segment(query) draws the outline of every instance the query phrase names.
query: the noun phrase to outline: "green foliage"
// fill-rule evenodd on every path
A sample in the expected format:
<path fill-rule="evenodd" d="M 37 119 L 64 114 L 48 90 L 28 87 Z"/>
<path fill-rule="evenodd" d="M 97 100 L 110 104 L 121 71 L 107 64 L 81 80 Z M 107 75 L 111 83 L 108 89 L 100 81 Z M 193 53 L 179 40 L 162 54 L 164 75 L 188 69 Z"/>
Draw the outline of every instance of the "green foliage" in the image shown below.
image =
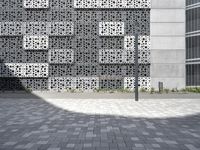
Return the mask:
<path fill-rule="evenodd" d="M 151 88 L 150 90 L 150 94 L 154 94 L 155 92 L 155 88 Z"/>
<path fill-rule="evenodd" d="M 24 88 L 24 89 L 27 93 L 31 93 L 32 91 L 32 89 L 30 88 Z"/>
<path fill-rule="evenodd" d="M 148 91 L 144 88 L 140 88 L 140 92 L 144 93 Z"/>
<path fill-rule="evenodd" d="M 179 93 L 178 92 L 180 91 L 176 88 L 174 88 L 170 91 L 173 92 Z"/>
<path fill-rule="evenodd" d="M 200 87 L 189 87 L 191 88 L 186 88 L 186 91 L 189 92 L 196 93 L 200 93 Z"/>
<path fill-rule="evenodd" d="M 168 94 L 170 91 L 170 90 L 166 88 L 165 87 L 164 92 Z"/>
<path fill-rule="evenodd" d="M 118 93 L 116 92 L 123 93 L 127 93 L 134 92 L 127 88 L 123 89 L 125 88 L 112 89 L 104 88 L 98 88 L 100 89 L 95 89 L 94 92 L 98 92 L 99 94 L 99 92 L 108 93 Z"/>

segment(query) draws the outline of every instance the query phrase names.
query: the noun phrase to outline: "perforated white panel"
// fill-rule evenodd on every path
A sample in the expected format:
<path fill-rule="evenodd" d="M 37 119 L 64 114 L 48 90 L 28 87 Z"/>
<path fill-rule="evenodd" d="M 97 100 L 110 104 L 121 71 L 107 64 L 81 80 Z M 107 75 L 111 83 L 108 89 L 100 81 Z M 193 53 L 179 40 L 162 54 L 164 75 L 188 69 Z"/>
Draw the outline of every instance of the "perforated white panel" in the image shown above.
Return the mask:
<path fill-rule="evenodd" d="M 48 36 L 24 36 L 23 41 L 23 48 L 25 49 L 38 50 L 36 49 L 41 50 L 43 49 L 46 50 L 48 49 L 49 42 L 48 44 L 49 40 L 48 42 Z"/>
<path fill-rule="evenodd" d="M 151 81 L 150 77 L 139 77 L 138 81 L 139 85 L 139 88 L 143 88 L 147 90 L 150 90 L 151 87 L 150 84 L 151 86 L 150 79 Z M 125 77 L 124 80 L 124 89 L 127 89 L 134 90 L 135 86 L 135 78 L 133 77 Z"/>
<path fill-rule="evenodd" d="M 18 78 L 25 77 L 48 77 L 48 64 L 46 63 L 5 63 L 0 65 L 0 77 L 20 77 Z"/>
<path fill-rule="evenodd" d="M 23 35 L 23 23 L 21 22 L 0 22 L 0 36 L 18 36 Z"/>
<path fill-rule="evenodd" d="M 117 64 L 130 63 L 134 63 L 134 54 L 133 50 L 129 49 L 124 50 L 118 49 L 103 49 L 99 50 L 99 63 L 104 64 Z"/>
<path fill-rule="evenodd" d="M 138 47 L 139 51 L 138 53 L 139 63 L 144 64 L 150 63 L 150 37 L 148 36 L 139 36 L 138 39 Z M 124 49 L 127 50 L 125 49 L 129 50 L 133 50 L 135 53 L 135 37 L 133 36 L 125 36 L 124 39 Z"/>
<path fill-rule="evenodd" d="M 74 7 L 77 8 L 111 8 L 109 9 L 114 8 L 130 8 L 128 9 L 133 8 L 150 8 L 151 6 L 151 1 L 149 0 L 74 0 Z"/>
<path fill-rule="evenodd" d="M 124 36 L 124 22 L 99 22 L 99 35 L 102 36 Z"/>
<path fill-rule="evenodd" d="M 24 8 L 48 8 L 49 6 L 49 0 L 23 0 L 23 4 Z"/>

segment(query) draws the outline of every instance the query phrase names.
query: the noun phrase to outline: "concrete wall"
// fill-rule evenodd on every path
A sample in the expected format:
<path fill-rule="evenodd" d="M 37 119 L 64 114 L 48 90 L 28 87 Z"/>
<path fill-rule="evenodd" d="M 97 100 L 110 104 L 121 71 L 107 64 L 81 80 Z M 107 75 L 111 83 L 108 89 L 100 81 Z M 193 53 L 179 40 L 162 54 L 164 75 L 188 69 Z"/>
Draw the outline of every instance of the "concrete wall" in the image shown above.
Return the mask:
<path fill-rule="evenodd" d="M 158 89 L 158 82 L 160 81 L 164 83 L 164 87 L 172 89 L 172 88 L 176 88 L 180 89 L 185 87 L 185 0 L 152 0 L 151 3 L 152 7 L 151 14 L 151 68 L 151 84 L 154 88 Z"/>

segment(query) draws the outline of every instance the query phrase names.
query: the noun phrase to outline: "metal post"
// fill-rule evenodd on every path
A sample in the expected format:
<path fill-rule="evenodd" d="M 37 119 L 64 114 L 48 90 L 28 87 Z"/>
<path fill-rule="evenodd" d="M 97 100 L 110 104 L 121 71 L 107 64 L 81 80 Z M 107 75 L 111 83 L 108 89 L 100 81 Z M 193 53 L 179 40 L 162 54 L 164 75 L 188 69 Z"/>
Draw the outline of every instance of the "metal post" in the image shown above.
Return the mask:
<path fill-rule="evenodd" d="M 138 101 L 139 99 L 138 84 L 138 74 L 139 70 L 138 59 L 138 34 L 136 34 L 135 37 L 135 101 Z"/>

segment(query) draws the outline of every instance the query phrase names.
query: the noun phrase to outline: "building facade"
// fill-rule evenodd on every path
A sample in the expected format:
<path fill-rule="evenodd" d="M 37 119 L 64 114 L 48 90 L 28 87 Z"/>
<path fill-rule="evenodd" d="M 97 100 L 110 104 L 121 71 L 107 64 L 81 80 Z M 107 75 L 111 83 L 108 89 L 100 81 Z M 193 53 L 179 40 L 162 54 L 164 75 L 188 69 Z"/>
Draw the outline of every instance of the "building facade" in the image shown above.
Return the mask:
<path fill-rule="evenodd" d="M 159 81 L 164 83 L 164 87 L 169 89 L 176 88 L 180 89 L 185 87 L 185 0 L 151 0 L 151 32 L 151 86 L 157 88 Z"/>
<path fill-rule="evenodd" d="M 186 5 L 187 5 L 186 8 L 186 85 L 189 86 L 200 86 L 200 0 L 187 0 Z"/>
<path fill-rule="evenodd" d="M 106 89 L 114 89 L 119 88 L 134 89 L 134 72 L 135 34 L 139 35 L 139 71 L 139 86 L 149 90 L 151 87 L 158 88 L 158 82 L 163 82 L 165 88 L 185 88 L 185 2 L 182 0 L 2 0 L 0 4 L 0 85 L 0 89 L 21 89 L 26 88 L 34 90 L 56 90 L 79 89 L 83 90 Z"/>

